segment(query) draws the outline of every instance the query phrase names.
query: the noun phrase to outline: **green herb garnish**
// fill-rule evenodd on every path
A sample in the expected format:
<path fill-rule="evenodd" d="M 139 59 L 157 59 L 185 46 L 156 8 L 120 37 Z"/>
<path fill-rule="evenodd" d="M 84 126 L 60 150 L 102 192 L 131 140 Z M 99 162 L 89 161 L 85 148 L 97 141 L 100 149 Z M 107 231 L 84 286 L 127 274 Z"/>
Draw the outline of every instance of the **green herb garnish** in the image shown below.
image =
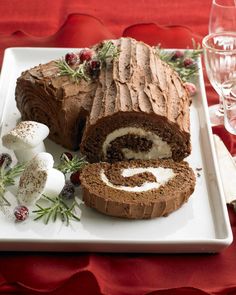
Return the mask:
<path fill-rule="evenodd" d="M 70 160 L 67 156 L 66 153 L 63 153 L 61 158 L 61 162 L 60 163 L 56 168 L 57 169 L 64 173 L 64 174 L 72 172 L 75 172 L 82 169 L 88 162 L 84 159 L 86 158 L 84 157 L 79 158 L 77 155 L 73 156 L 74 157 Z"/>
<path fill-rule="evenodd" d="M 3 164 L 0 170 L 0 205 L 3 206 L 10 206 L 10 204 L 8 200 L 4 197 L 4 195 L 6 191 L 6 187 L 9 186 L 14 185 L 15 183 L 15 178 L 20 175 L 23 171 L 25 167 L 25 164 L 17 164 L 12 168 L 6 168 L 4 164 Z"/>
<path fill-rule="evenodd" d="M 80 218 L 74 214 L 75 207 L 79 205 L 77 203 L 75 200 L 70 207 L 58 196 L 54 198 L 51 198 L 47 196 L 43 195 L 44 199 L 50 202 L 50 206 L 45 208 L 40 205 L 36 203 L 38 210 L 35 210 L 32 212 L 37 214 L 37 217 L 33 220 L 36 220 L 43 219 L 45 224 L 47 224 L 51 219 L 54 223 L 59 217 L 63 223 L 64 221 L 68 227 L 71 220 L 80 221 Z"/>
<path fill-rule="evenodd" d="M 84 79 L 85 81 L 89 81 L 90 79 L 90 78 L 87 73 L 87 71 L 86 64 L 84 63 L 81 64 L 74 68 L 73 68 L 66 62 L 64 58 L 59 59 L 61 60 L 56 61 L 56 63 L 60 71 L 59 75 L 64 76 L 68 76 L 72 77 L 77 83 L 80 79 Z"/>
<path fill-rule="evenodd" d="M 118 56 L 119 55 L 119 51 L 116 46 L 111 42 L 113 41 L 108 41 L 104 42 L 102 47 L 98 50 L 97 57 L 97 59 L 101 61 L 101 62 L 105 62 L 107 58 L 112 58 L 112 59 Z"/>
<path fill-rule="evenodd" d="M 110 58 L 114 58 L 118 56 L 119 52 L 116 46 L 111 41 L 107 41 L 102 43 L 101 42 L 101 46 L 97 48 L 97 52 L 92 49 L 82 49 L 81 55 L 78 53 L 69 53 L 57 61 L 56 60 L 56 64 L 59 70 L 59 76 L 70 76 L 76 83 L 82 79 L 86 81 L 93 79 L 98 77 L 102 64 L 105 63 L 106 59 Z"/>
<path fill-rule="evenodd" d="M 184 52 L 180 51 L 168 52 L 162 49 L 158 46 L 157 49 L 157 53 L 161 59 L 171 66 L 179 75 L 181 79 L 185 82 L 189 81 L 190 80 L 195 76 L 198 71 L 198 68 L 196 62 L 197 58 L 202 54 L 202 50 L 200 44 L 196 44 L 196 43 L 193 39 L 193 50 L 185 50 Z"/>

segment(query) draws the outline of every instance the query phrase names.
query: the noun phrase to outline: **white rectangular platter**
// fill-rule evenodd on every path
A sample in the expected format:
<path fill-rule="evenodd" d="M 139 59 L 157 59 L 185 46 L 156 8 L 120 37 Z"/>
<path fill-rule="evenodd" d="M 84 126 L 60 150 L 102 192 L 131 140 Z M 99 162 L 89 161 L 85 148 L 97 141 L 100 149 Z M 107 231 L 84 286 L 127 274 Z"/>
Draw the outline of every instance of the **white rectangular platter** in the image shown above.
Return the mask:
<path fill-rule="evenodd" d="M 32 217 L 21 223 L 16 223 L 0 211 L 0 250 L 15 251 L 85 251 L 108 252 L 142 252 L 165 253 L 210 252 L 219 252 L 232 243 L 232 234 L 220 179 L 208 115 L 205 91 L 202 73 L 200 58 L 198 61 L 200 69 L 197 79 L 198 93 L 193 99 L 191 110 L 191 128 L 192 154 L 186 159 L 196 174 L 196 187 L 194 192 L 187 203 L 181 208 L 167 217 L 163 217 L 150 220 L 128 220 L 109 217 L 96 212 L 81 203 L 81 222 L 73 221 L 68 227 L 59 221 L 46 225 L 40 221 L 34 221 Z M 16 81 L 21 72 L 36 65 L 64 56 L 71 49 L 53 48 L 10 48 L 5 51 L 0 83 L 0 110 L 1 136 L 14 127 L 20 118 L 20 114 L 17 109 L 14 96 Z M 48 140 L 46 141 L 47 150 L 57 159 L 64 149 Z M 14 205 L 14 186 L 7 195 Z M 0 140 L 0 152 L 10 152 L 2 146 Z M 82 199 L 81 194 L 77 197 Z"/>

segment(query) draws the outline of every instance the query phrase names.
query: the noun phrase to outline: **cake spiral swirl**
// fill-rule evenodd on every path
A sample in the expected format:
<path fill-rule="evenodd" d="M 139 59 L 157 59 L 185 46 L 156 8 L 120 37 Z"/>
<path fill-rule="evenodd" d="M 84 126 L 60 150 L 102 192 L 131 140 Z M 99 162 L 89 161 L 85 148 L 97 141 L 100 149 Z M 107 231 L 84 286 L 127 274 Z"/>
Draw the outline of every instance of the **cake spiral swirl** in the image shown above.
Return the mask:
<path fill-rule="evenodd" d="M 186 162 L 175 162 L 171 160 L 132 160 L 113 163 L 97 163 L 91 164 L 84 168 L 81 175 L 81 182 L 83 190 L 83 199 L 86 205 L 97 210 L 102 213 L 108 215 L 133 219 L 145 219 L 163 216 L 167 215 L 181 207 L 188 199 L 194 190 L 195 184 L 195 176 L 193 171 Z"/>

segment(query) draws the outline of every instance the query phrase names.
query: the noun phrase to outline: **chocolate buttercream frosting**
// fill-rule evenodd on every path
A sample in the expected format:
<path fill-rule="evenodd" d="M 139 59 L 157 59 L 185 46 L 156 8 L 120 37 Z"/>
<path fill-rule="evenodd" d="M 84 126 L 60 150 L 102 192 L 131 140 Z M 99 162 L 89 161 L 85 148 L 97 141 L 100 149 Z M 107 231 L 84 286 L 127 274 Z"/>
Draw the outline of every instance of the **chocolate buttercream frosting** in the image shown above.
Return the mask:
<path fill-rule="evenodd" d="M 68 76 L 61 76 L 56 61 L 51 61 L 51 62 L 37 66 L 22 73 L 17 82 L 15 94 L 18 109 L 21 112 L 22 120 L 31 120 L 43 123 L 49 127 L 50 131 L 49 137 L 57 143 L 62 145 L 67 148 L 74 150 L 78 149 L 86 119 L 91 108 L 92 102 L 97 85 L 97 81 L 93 80 L 87 81 L 82 80 L 76 82 Z"/>
<path fill-rule="evenodd" d="M 83 191 L 83 199 L 86 205 L 104 214 L 119 217 L 133 219 L 147 219 L 156 217 L 165 216 L 178 209 L 186 202 L 194 191 L 195 183 L 195 176 L 193 171 L 186 162 L 175 162 L 172 160 L 132 160 L 113 163 L 102 162 L 87 165 L 83 170 L 80 178 Z"/>
<path fill-rule="evenodd" d="M 82 139 L 81 150 L 87 157 L 90 162 L 105 161 L 113 162 L 125 159 L 139 159 L 172 158 L 177 161 L 181 160 L 191 153 L 189 126 L 189 111 L 190 99 L 185 89 L 181 80 L 175 71 L 159 58 L 154 48 L 130 38 L 122 38 L 113 42 L 119 49 L 119 56 L 106 64 L 101 72 L 95 94 L 91 109 L 86 122 L 86 126 Z"/>
<path fill-rule="evenodd" d="M 49 127 L 51 139 L 69 149 L 80 149 L 90 162 L 106 161 L 113 162 L 125 159 L 139 159 L 172 158 L 178 162 L 189 155 L 191 151 L 189 125 L 189 111 L 190 99 L 181 80 L 175 71 L 159 58 L 154 48 L 130 38 L 122 38 L 117 40 L 112 40 L 119 52 L 118 56 L 107 60 L 103 65 L 97 78 L 89 81 L 80 80 L 76 82 L 68 76 L 60 76 L 58 67 L 54 61 L 38 66 L 23 73 L 17 80 L 16 93 L 17 106 L 21 113 L 23 120 L 34 120 L 45 124 Z M 95 51 L 99 49 L 99 45 L 92 47 Z"/>

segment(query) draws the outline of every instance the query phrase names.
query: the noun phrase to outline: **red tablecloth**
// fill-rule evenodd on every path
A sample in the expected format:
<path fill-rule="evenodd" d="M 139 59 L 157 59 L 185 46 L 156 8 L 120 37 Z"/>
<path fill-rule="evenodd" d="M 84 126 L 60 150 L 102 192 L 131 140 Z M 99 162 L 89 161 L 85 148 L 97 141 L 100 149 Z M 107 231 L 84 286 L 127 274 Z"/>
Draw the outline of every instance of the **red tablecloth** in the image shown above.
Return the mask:
<path fill-rule="evenodd" d="M 166 255 L 124 254 L 69 253 L 0 253 L 0 294 L 93 294 L 130 295 L 153 294 L 236 294 L 236 242 L 219 254 Z M 199 42 L 207 32 L 208 17 L 210 8 L 210 0 L 147 0 L 139 1 L 129 0 L 112 2 L 107 0 L 70 1 L 66 0 L 49 1 L 43 0 L 0 0 L 0 58 L 2 59 L 3 51 L 6 47 L 19 46 L 81 47 L 88 46 L 106 38 L 114 38 L 122 36 L 131 36 L 153 45 L 161 43 L 162 47 L 179 48 L 184 48 L 192 45 L 192 37 Z M 231 152 L 236 152 L 236 138 L 227 133 L 223 127 L 215 127 L 213 131 L 221 136 Z M 217 96 L 207 82 L 206 85 L 209 104 L 217 102 Z M 229 207 L 230 218 L 234 236 L 236 235 L 236 216 Z"/>

